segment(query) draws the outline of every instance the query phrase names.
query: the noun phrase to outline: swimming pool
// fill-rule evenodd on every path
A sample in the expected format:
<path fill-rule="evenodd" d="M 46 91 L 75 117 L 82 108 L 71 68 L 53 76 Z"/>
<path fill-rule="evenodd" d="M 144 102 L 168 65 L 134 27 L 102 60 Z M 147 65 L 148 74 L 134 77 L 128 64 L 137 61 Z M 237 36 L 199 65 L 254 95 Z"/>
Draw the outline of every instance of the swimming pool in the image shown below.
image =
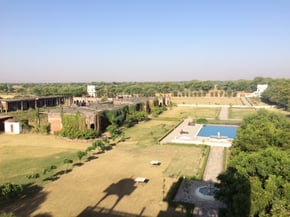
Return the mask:
<path fill-rule="evenodd" d="M 229 138 L 233 139 L 236 137 L 236 133 L 238 126 L 230 125 L 203 125 L 203 126 L 199 132 L 198 132 L 197 136 L 204 137 L 222 138 Z"/>

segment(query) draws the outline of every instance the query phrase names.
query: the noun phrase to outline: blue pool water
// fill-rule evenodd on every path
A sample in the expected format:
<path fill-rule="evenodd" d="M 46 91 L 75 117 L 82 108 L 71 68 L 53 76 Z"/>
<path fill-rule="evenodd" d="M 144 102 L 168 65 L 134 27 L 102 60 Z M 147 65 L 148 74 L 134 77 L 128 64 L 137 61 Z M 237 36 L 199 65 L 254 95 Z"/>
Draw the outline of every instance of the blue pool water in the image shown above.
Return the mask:
<path fill-rule="evenodd" d="M 236 133 L 238 126 L 232 126 L 234 125 L 229 126 L 225 125 L 203 125 L 203 126 L 197 135 L 197 136 L 206 137 L 226 138 L 230 138 L 233 139 L 236 137 Z"/>

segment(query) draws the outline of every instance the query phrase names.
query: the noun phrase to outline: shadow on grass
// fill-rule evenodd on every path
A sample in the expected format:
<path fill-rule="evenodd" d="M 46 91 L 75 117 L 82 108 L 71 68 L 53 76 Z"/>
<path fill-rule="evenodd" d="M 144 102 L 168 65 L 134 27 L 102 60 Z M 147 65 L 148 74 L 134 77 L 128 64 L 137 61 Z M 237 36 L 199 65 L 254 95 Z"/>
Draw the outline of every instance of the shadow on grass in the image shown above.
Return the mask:
<path fill-rule="evenodd" d="M 74 162 L 73 167 L 77 166 L 75 167 L 80 167 L 84 165 L 84 163 L 80 162 L 76 163 L 75 164 Z"/>
<path fill-rule="evenodd" d="M 1 204 L 1 211 L 8 213 L 12 213 L 17 216 L 31 216 L 32 213 L 39 208 L 41 204 L 45 201 L 47 197 L 47 193 L 46 193 L 42 191 L 43 187 L 33 184 L 35 183 L 30 183 L 23 186 L 24 191 L 23 192 L 23 196 L 17 199 L 8 201 L 3 204 Z M 39 215 L 38 217 L 48 217 L 52 216 L 48 213 L 43 213 L 46 215 Z"/>
<path fill-rule="evenodd" d="M 136 188 L 134 179 L 130 178 L 120 179 L 117 183 L 113 183 L 110 185 L 103 191 L 106 194 L 94 205 L 96 206 L 90 206 L 88 207 L 79 214 L 78 217 L 102 216 L 111 216 L 115 217 L 122 216 L 137 216 L 135 215 L 131 215 L 128 213 L 124 213 L 116 211 L 114 209 L 123 198 L 124 196 L 128 196 L 132 194 Z M 117 200 L 112 204 L 111 208 L 107 209 L 109 208 L 100 207 L 100 204 L 107 199 L 107 198 L 112 195 L 113 195 L 117 196 Z"/>
<path fill-rule="evenodd" d="M 122 211 L 117 211 L 116 207 L 119 203 L 125 196 L 128 197 L 141 185 L 136 185 L 135 179 L 130 178 L 120 179 L 117 183 L 113 183 L 110 185 L 103 191 L 106 194 L 93 206 L 89 206 L 82 211 L 77 217 L 96 217 L 94 216 L 103 217 L 148 217 L 153 215 L 145 215 L 144 213 L 147 207 L 144 207 L 140 210 L 136 210 L 137 213 L 130 213 Z M 185 217 L 184 213 L 174 208 L 168 206 L 168 209 L 165 211 L 160 211 L 157 217 Z M 112 203 L 110 207 L 104 207 L 103 203 L 107 198 L 111 198 L 112 194 L 117 197 L 116 201 Z M 130 204 L 133 206 L 135 204 Z"/>
<path fill-rule="evenodd" d="M 61 177 L 58 176 L 53 176 L 55 175 L 48 177 L 42 180 L 45 181 L 55 181 L 59 179 Z"/>
<path fill-rule="evenodd" d="M 93 156 L 89 156 L 86 161 L 87 162 L 94 160 L 98 158 L 99 157 L 95 156 L 91 155 Z"/>
<path fill-rule="evenodd" d="M 49 213 L 41 213 L 39 214 L 33 216 L 35 217 L 53 217 L 53 215 Z"/>
<path fill-rule="evenodd" d="M 73 169 L 65 169 L 67 170 L 63 170 L 59 171 L 56 173 L 42 180 L 45 181 L 55 181 L 59 179 L 62 175 L 67 174 L 73 171 L 71 170 Z"/>

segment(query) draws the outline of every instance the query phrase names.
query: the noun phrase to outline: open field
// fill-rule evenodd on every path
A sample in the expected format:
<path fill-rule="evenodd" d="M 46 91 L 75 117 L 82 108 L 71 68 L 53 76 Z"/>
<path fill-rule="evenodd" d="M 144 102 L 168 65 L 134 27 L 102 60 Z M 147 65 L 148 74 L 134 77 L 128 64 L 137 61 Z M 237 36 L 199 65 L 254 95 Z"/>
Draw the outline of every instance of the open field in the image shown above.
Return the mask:
<path fill-rule="evenodd" d="M 52 165 L 55 165 L 62 168 L 64 159 L 68 158 L 76 160 L 76 152 L 79 150 L 84 150 L 91 143 L 83 142 L 76 142 L 53 136 L 46 135 L 30 134 L 11 135 L 1 134 L 0 137 L 0 182 L 3 183 L 9 181 L 19 184 L 23 184 L 28 181 L 26 176 L 35 173 L 42 173 L 44 169 Z"/>
<path fill-rule="evenodd" d="M 203 118 L 205 118 L 214 119 L 218 117 L 220 110 L 220 108 L 209 108 L 191 107 L 174 107 L 174 109 L 166 111 L 162 114 L 161 113 L 160 118 L 166 118 L 164 117 L 171 118 L 177 118 L 178 120 L 182 120 L 187 118 L 190 117 L 194 119 Z"/>
<path fill-rule="evenodd" d="M 163 121 L 174 109 L 166 112 L 160 120 L 156 119 L 138 124 L 134 127 L 125 130 L 126 140 L 102 154 L 94 154 L 94 159 L 85 163 L 81 166 L 74 166 L 71 172 L 62 175 L 53 181 L 48 181 L 36 195 L 21 199 L 7 206 L 4 210 L 13 212 L 18 216 L 35 216 L 39 215 L 62 217 L 81 216 L 112 216 L 129 215 L 136 216 L 142 214 L 142 216 L 178 216 L 182 215 L 169 209 L 163 199 L 168 190 L 179 175 L 194 176 L 199 172 L 203 162 L 202 155 L 204 147 L 193 146 L 159 145 L 157 141 L 166 131 L 175 125 L 179 121 Z M 10 176 L 4 175 L 6 182 L 10 178 L 15 181 L 18 177 L 23 183 L 25 175 L 35 171 L 42 171 L 43 167 L 51 165 L 54 158 L 72 157 L 79 150 L 83 150 L 91 143 L 72 141 L 50 136 L 24 134 L 19 136 L 5 135 L 0 135 L 1 171 L 9 165 Z M 148 183 L 138 184 L 133 180 L 137 177 L 148 177 Z M 151 159 L 161 161 L 161 165 L 153 167 L 150 163 Z M 38 184 L 45 184 L 39 181 Z"/>
<path fill-rule="evenodd" d="M 229 108 L 229 118 L 232 119 L 242 119 L 246 116 L 254 113 L 258 111 L 257 110 L 252 108 Z"/>
<path fill-rule="evenodd" d="M 199 104 L 218 105 L 231 105 L 229 104 L 236 105 L 243 105 L 240 99 L 241 98 L 235 97 L 173 97 L 171 98 L 172 102 L 173 102 L 177 104 Z"/>

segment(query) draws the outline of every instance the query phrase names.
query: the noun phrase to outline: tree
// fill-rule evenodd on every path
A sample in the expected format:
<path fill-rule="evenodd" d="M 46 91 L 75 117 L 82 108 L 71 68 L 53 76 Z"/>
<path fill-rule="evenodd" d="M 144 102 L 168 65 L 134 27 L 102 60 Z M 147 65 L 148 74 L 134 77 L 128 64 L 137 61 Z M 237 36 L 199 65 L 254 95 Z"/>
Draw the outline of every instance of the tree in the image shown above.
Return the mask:
<path fill-rule="evenodd" d="M 101 140 L 96 140 L 98 141 L 94 141 L 92 145 L 97 148 L 98 148 L 100 152 L 103 152 L 105 149 L 105 145 L 103 141 Z"/>
<path fill-rule="evenodd" d="M 262 94 L 262 101 L 267 102 L 265 103 L 275 104 L 280 107 L 284 108 L 289 111 L 290 107 L 290 79 L 276 79 L 271 82 L 268 87 Z"/>
<path fill-rule="evenodd" d="M 82 151 L 78 151 L 77 154 L 78 160 L 81 161 L 81 160 L 85 155 L 86 157 L 86 152 Z"/>
<path fill-rule="evenodd" d="M 228 208 L 225 216 L 273 216 L 280 216 L 277 212 L 285 213 L 285 208 L 288 212 L 290 211 L 289 207 L 283 208 L 276 207 L 275 203 L 282 204 L 289 204 L 290 202 L 289 192 L 290 188 L 290 153 L 288 152 L 282 151 L 277 148 L 269 148 L 256 152 L 248 153 L 242 152 L 231 160 L 230 166 L 225 173 L 221 174 L 218 178 L 220 182 L 217 186 L 219 190 L 216 195 L 217 199 L 221 200 L 227 204 Z M 272 210 L 275 206 L 275 212 Z"/>
<path fill-rule="evenodd" d="M 277 147 L 281 147 L 284 149 L 290 149 L 290 122 L 284 115 L 277 113 L 269 112 L 266 110 L 259 110 L 256 114 L 250 115 L 245 118 L 240 126 L 237 131 L 237 138 L 233 142 L 234 152 L 245 151 L 255 151 L 269 147 L 275 146 Z"/>

